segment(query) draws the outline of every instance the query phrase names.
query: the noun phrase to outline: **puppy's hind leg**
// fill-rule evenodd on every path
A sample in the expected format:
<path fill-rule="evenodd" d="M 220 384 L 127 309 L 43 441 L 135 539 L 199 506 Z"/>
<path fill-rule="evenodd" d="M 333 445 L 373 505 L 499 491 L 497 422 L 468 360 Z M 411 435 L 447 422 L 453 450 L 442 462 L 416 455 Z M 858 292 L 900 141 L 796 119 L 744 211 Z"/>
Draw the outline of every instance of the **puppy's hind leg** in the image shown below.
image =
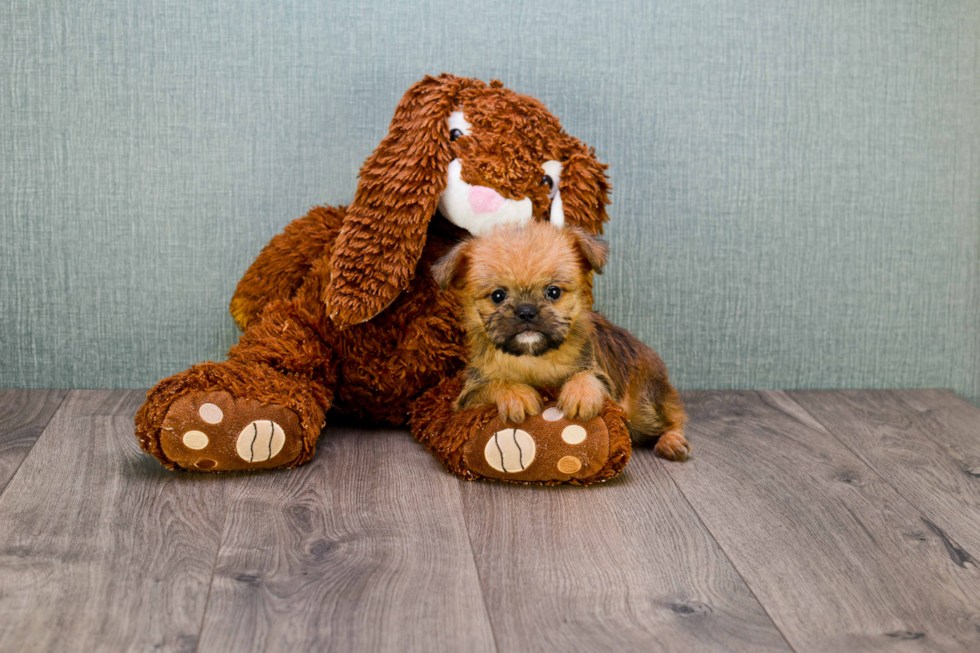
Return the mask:
<path fill-rule="evenodd" d="M 676 390 L 665 380 L 650 379 L 638 384 L 627 400 L 628 428 L 632 440 L 638 444 L 654 444 L 655 453 L 670 461 L 682 461 L 687 459 L 692 449 L 691 445 L 684 436 L 686 417 L 681 400 Z"/>

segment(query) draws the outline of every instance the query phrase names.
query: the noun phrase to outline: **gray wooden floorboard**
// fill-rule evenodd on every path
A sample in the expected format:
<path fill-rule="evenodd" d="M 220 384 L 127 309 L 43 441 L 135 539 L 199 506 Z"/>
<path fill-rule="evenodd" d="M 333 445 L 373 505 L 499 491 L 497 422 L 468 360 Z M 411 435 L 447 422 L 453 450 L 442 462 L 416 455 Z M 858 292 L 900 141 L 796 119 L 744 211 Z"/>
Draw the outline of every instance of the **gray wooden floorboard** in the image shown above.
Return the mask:
<path fill-rule="evenodd" d="M 221 530 L 229 482 L 217 476 L 171 473 L 140 451 L 133 430 L 132 418 L 143 397 L 143 392 L 97 391 L 72 391 L 51 421 L 0 498 L 0 651 L 193 650 L 196 645 Z"/>
<path fill-rule="evenodd" d="M 836 391 L 788 393 L 841 442 L 874 469 L 922 512 L 922 527 L 944 539 L 953 561 L 960 566 L 975 565 L 980 558 L 980 467 L 974 472 L 972 461 L 980 463 L 980 410 L 964 401 L 943 406 L 937 396 L 927 391 L 910 391 L 903 394 L 896 391 Z M 928 406 L 925 413 L 913 408 L 911 404 Z"/>
<path fill-rule="evenodd" d="M 279 650 L 354 651 L 492 651 L 495 647 L 462 516 L 459 485 L 407 432 L 329 428 L 321 437 L 317 454 L 311 463 L 293 470 L 255 475 L 234 488 L 201 639 L 201 651 L 275 651 Z"/>
<path fill-rule="evenodd" d="M 974 487 L 980 483 L 980 410 L 950 390 L 896 390 L 895 393 L 907 404 L 922 414 L 929 422 L 929 428 L 924 432 L 944 449 L 943 450 L 954 460 L 960 471 L 974 483 Z"/>
<path fill-rule="evenodd" d="M 0 495 L 2 493 L 41 433 L 67 394 L 67 390 L 30 390 L 2 389 L 0 393 Z"/>
<path fill-rule="evenodd" d="M 0 650 L 566 650 L 936 650 L 980 651 L 980 575 L 977 545 L 980 473 L 980 412 L 948 391 L 808 393 L 687 393 L 694 457 L 688 464 L 666 463 L 639 449 L 622 478 L 593 488 L 546 488 L 456 481 L 406 433 L 333 428 L 324 433 L 318 455 L 306 467 L 261 473 L 217 475 L 169 472 L 138 449 L 131 422 L 143 392 L 82 391 L 0 391 L 0 517 Z"/>
<path fill-rule="evenodd" d="M 636 452 L 624 476 L 608 483 L 589 487 L 540 487 L 474 482 L 463 485 L 464 509 L 486 601 L 500 651 L 689 651 L 716 650 L 747 651 L 788 651 L 788 645 L 664 471 L 663 466 L 648 450 Z"/>
<path fill-rule="evenodd" d="M 799 405 L 780 392 L 698 392 L 685 395 L 691 419 L 689 433 L 696 454 L 688 464 L 664 466 L 793 647 L 799 651 L 919 650 L 980 651 L 980 578 L 972 565 L 960 566 L 950 557 L 945 539 L 923 525 L 923 514 L 837 440 Z"/>

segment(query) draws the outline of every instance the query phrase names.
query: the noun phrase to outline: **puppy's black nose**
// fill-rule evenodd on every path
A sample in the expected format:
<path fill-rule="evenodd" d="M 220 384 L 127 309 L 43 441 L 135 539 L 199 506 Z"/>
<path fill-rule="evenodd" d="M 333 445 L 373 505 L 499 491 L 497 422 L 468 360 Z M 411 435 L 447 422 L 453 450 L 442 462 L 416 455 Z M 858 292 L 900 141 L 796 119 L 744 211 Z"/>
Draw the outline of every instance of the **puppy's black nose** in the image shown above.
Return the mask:
<path fill-rule="evenodd" d="M 537 307 L 532 304 L 524 304 L 516 307 L 515 314 L 522 322 L 530 322 L 537 316 L 538 312 Z"/>

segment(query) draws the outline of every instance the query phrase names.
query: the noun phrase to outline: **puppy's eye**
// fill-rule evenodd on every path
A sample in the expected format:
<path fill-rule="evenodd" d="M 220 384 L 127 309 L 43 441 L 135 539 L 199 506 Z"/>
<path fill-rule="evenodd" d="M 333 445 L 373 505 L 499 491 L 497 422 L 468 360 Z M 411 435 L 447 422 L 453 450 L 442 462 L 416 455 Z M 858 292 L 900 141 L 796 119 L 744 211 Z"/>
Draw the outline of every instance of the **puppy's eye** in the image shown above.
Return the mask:
<path fill-rule="evenodd" d="M 450 131 L 450 140 L 455 141 L 464 134 L 461 129 L 455 128 Z"/>
<path fill-rule="evenodd" d="M 490 298 L 493 303 L 498 305 L 504 302 L 507 296 L 506 290 L 501 289 L 497 289 L 491 293 Z"/>
<path fill-rule="evenodd" d="M 554 181 L 550 175 L 544 175 L 541 182 L 542 184 L 547 186 L 550 192 L 554 187 Z"/>
<path fill-rule="evenodd" d="M 552 285 L 546 289 L 546 296 L 551 300 L 556 300 L 560 298 L 562 294 L 562 289 L 556 286 Z"/>

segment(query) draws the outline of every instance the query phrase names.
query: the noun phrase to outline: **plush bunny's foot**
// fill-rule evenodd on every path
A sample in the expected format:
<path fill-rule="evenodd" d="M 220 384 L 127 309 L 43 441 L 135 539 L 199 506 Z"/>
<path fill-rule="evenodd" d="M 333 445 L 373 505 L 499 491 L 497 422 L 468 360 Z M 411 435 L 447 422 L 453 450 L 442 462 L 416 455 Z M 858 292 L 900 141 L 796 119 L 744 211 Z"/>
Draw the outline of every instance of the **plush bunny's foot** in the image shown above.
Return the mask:
<path fill-rule="evenodd" d="M 565 482 L 588 479 L 601 470 L 609 457 L 609 433 L 604 422 L 598 416 L 586 421 L 568 420 L 552 401 L 540 414 L 528 417 L 518 425 L 503 422 L 499 415 L 471 436 L 464 447 L 464 461 L 470 470 L 486 478 L 523 482 Z"/>
<path fill-rule="evenodd" d="M 191 393 L 180 398 L 172 405 L 165 418 L 160 433 L 160 443 L 165 455 L 180 467 L 202 471 L 256 469 L 286 466 L 297 459 L 301 449 L 302 435 L 297 414 L 280 406 L 262 404 L 254 399 L 235 399 L 225 391 Z"/>
<path fill-rule="evenodd" d="M 463 386 L 460 378 L 445 381 L 418 400 L 413 408 L 410 423 L 414 434 L 450 471 L 465 479 L 490 479 L 521 483 L 552 484 L 567 483 L 585 485 L 615 477 L 622 471 L 630 457 L 631 445 L 625 425 L 625 414 L 619 406 L 607 398 L 596 416 L 586 420 L 568 419 L 557 406 L 555 392 L 543 391 L 544 409 L 539 414 L 527 417 L 519 425 L 502 420 L 496 406 L 485 406 L 454 412 L 451 405 Z"/>
<path fill-rule="evenodd" d="M 143 449 L 154 456 L 166 467 L 208 472 L 290 467 L 303 463 L 312 457 L 324 420 L 324 405 L 329 401 L 321 386 L 311 382 L 304 383 L 264 366 L 225 361 L 221 363 L 204 363 L 161 381 L 147 395 L 147 399 L 135 416 L 136 433 Z"/>

